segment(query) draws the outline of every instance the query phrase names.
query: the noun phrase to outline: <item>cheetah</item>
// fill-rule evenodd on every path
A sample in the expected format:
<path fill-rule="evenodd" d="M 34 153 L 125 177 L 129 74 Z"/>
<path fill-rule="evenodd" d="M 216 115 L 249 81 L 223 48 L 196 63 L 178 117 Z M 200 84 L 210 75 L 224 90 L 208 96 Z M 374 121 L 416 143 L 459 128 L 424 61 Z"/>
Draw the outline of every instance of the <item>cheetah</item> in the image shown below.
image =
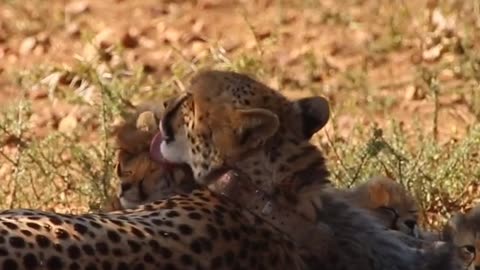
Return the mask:
<path fill-rule="evenodd" d="M 152 155 L 161 156 L 170 163 L 186 163 L 191 167 L 196 181 L 202 185 L 208 185 L 227 170 L 234 170 L 241 178 L 237 183 L 252 187 L 253 191 L 262 194 L 261 198 L 249 196 L 239 197 L 234 193 L 229 195 L 243 206 L 259 214 L 291 235 L 296 242 L 320 253 L 326 249 L 335 249 L 334 256 L 325 261 L 333 269 L 454 269 L 450 246 L 437 253 L 423 253 L 412 249 L 390 235 L 369 215 L 363 210 L 353 206 L 339 196 L 328 180 L 328 172 L 322 152 L 306 139 L 325 125 L 329 117 L 328 101 L 321 97 L 313 97 L 292 101 L 260 82 L 246 75 L 232 72 L 210 70 L 200 72 L 193 77 L 187 91 L 169 100 L 160 124 L 160 131 L 152 142 Z M 310 225 L 307 230 L 309 237 L 305 237 L 295 225 L 298 221 Z M 318 230 L 311 230 L 312 226 Z"/>
<path fill-rule="evenodd" d="M 140 205 L 158 200 L 162 200 L 174 195 L 181 194 L 187 194 L 200 186 L 193 181 L 193 176 L 189 167 L 185 165 L 181 165 L 170 167 L 154 162 L 149 155 L 150 141 L 158 129 L 158 122 L 162 114 L 162 110 L 153 111 L 150 104 L 148 102 L 137 107 L 135 112 L 128 116 L 124 121 L 117 125 L 114 131 L 115 139 L 115 143 L 117 148 L 115 169 L 117 177 L 120 181 L 119 194 L 115 197 L 118 201 L 111 209 L 123 209 L 134 208 Z M 155 104 L 162 104 L 159 101 Z"/>
<path fill-rule="evenodd" d="M 115 210 L 133 208 L 140 206 L 142 204 L 164 199 L 177 194 L 186 194 L 197 188 L 201 188 L 194 180 L 190 170 L 185 170 L 184 165 L 171 165 L 166 168 L 162 162 L 155 162 L 147 156 L 149 153 L 148 145 L 153 136 L 150 131 L 158 129 L 155 120 L 161 118 L 161 114 L 146 110 L 141 107 L 140 109 L 117 127 L 116 135 L 117 155 L 116 172 L 120 181 L 119 192 L 116 198 L 119 203 L 108 210 Z M 228 173 L 222 177 L 223 181 L 217 181 L 207 188 L 214 191 L 229 192 L 242 193 L 240 185 L 234 183 L 233 176 Z M 302 258 L 311 264 L 316 262 L 314 257 L 307 251 L 302 249 Z M 148 129 L 144 128 L 139 128 L 139 126 L 148 127 Z M 149 132 L 145 134 L 145 129 Z"/>
<path fill-rule="evenodd" d="M 413 247 L 421 248 L 434 245 L 438 245 L 442 240 L 439 233 L 422 230 L 418 224 L 418 206 L 412 195 L 408 192 L 402 184 L 386 176 L 374 176 L 366 181 L 350 189 L 341 190 L 341 193 L 349 202 L 357 206 L 365 209 L 374 216 L 384 227 L 388 229 L 407 244 Z"/>
<path fill-rule="evenodd" d="M 451 242 L 459 248 L 459 255 L 462 259 L 465 265 L 464 269 L 469 270 L 476 270 L 480 269 L 480 256 L 479 252 L 480 248 L 480 205 L 478 205 L 466 213 L 456 213 L 449 221 L 443 230 L 443 239 Z"/>
<path fill-rule="evenodd" d="M 297 247 L 289 237 L 260 218 L 222 196 L 205 189 L 195 189 L 191 186 L 181 187 L 169 186 L 186 177 L 170 171 L 184 168 L 148 163 L 149 159 L 145 156 L 136 154 L 149 151 L 144 145 L 134 144 L 134 138 L 147 138 L 151 135 L 142 133 L 147 125 L 136 125 L 131 133 L 121 129 L 118 143 L 120 148 L 117 169 L 120 178 L 137 181 L 129 188 L 123 187 L 119 195 L 124 208 L 134 208 L 104 213 L 95 213 L 79 215 L 71 215 L 27 209 L 14 209 L 0 212 L 0 269 L 144 269 L 148 270 L 169 269 L 310 269 L 307 265 L 312 265 L 311 255 Z M 154 197 L 146 196 L 151 189 L 165 190 L 151 193 L 155 197 L 160 197 L 165 199 L 146 203 Z M 139 119 L 153 119 L 150 113 L 141 113 L 137 122 L 144 122 Z M 168 181 L 168 185 L 148 184 L 159 180 L 156 176 L 163 177 L 159 182 Z M 129 194 L 130 189 L 138 191 Z"/>
<path fill-rule="evenodd" d="M 380 176 L 376 176 L 361 184 L 351 189 L 345 190 L 345 196 L 349 201 L 358 206 L 368 210 L 387 228 L 400 231 L 408 235 L 419 238 L 418 217 L 418 210 L 416 202 L 413 198 L 401 184 L 387 177 Z"/>
<path fill-rule="evenodd" d="M 135 209 L 96 214 L 70 215 L 24 209 L 7 210 L 0 213 L 0 269 L 152 269 L 277 269 L 281 267 L 285 269 L 307 269 L 294 244 L 259 218 L 248 214 L 236 205 L 206 190 L 196 190 L 189 194 L 172 196 L 168 199 L 147 204 Z"/>
<path fill-rule="evenodd" d="M 195 188 L 200 188 L 194 181 L 191 171 L 183 165 L 179 165 L 171 170 L 165 170 L 159 163 L 155 163 L 149 158 L 148 153 L 149 144 L 154 134 L 158 129 L 157 120 L 161 119 L 162 113 L 151 111 L 153 105 L 141 105 L 129 120 L 117 127 L 116 136 L 117 145 L 119 149 L 117 153 L 117 175 L 120 180 L 120 192 L 116 198 L 115 205 L 111 206 L 109 210 L 117 210 L 136 207 L 142 204 L 164 199 L 170 196 L 191 192 Z M 400 229 L 406 229 L 411 222 L 416 227 L 416 205 L 413 199 L 400 184 L 385 177 L 377 177 L 345 193 L 353 203 L 370 210 L 379 217 L 383 224 L 391 229 L 403 231 L 408 235 L 413 235 L 416 228 L 411 228 L 408 232 Z M 414 238 L 399 234 L 398 236 L 411 246 L 421 248 L 426 244 Z M 225 187 L 209 187 L 214 190 L 220 189 L 225 191 Z"/>

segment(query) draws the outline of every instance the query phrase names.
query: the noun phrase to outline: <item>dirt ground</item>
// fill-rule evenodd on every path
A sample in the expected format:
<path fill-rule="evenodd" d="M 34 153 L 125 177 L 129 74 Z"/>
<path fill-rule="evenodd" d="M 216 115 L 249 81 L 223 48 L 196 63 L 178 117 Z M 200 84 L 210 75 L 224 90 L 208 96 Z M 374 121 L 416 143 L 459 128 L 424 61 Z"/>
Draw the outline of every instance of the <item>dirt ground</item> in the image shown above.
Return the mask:
<path fill-rule="evenodd" d="M 41 137 L 68 125 L 67 117 L 80 119 L 85 112 L 76 105 L 61 99 L 51 97 L 48 87 L 25 83 L 26 77 L 33 81 L 48 80 L 42 71 L 46 68 L 71 69 L 80 59 L 85 60 L 97 50 L 107 51 L 112 47 L 121 48 L 119 54 L 126 67 L 140 67 L 149 77 L 152 85 L 176 77 L 179 66 L 195 69 L 203 66 L 207 59 L 237 66 L 253 73 L 261 80 L 293 97 L 321 94 L 330 100 L 334 119 L 327 127 L 328 135 L 348 140 L 355 127 L 376 124 L 383 128 L 392 120 L 399 123 L 407 137 L 418 133 L 433 134 L 442 143 L 459 140 L 479 121 L 480 100 L 476 70 L 478 64 L 475 52 L 478 47 L 480 21 L 477 7 L 469 1 L 389 1 L 361 0 L 328 1 L 237 0 L 158 1 L 148 0 L 77 0 L 73 1 L 59 0 L 2 0 L 0 4 L 0 105 L 4 107 L 23 98 L 33 102 L 30 122 L 34 136 Z M 322 142 L 327 139 L 322 132 Z M 85 141 L 93 139 L 85 135 Z"/>
<path fill-rule="evenodd" d="M 354 124 L 381 121 L 390 116 L 409 125 L 411 119 L 417 118 L 426 130 L 432 129 L 433 103 L 418 81 L 419 66 L 431 66 L 443 61 L 454 61 L 455 55 L 446 46 L 432 49 L 424 48 L 435 31 L 439 32 L 437 39 L 449 40 L 442 32 L 452 31 L 450 39 L 455 39 L 457 28 L 434 30 L 427 29 L 450 26 L 428 25 L 427 1 L 404 1 L 396 1 L 390 6 L 371 1 L 343 1 L 341 5 L 335 1 L 221 1 L 217 0 L 191 1 L 49 1 L 48 5 L 39 0 L 31 1 L 3 1 L 0 5 L 0 41 L 1 101 L 3 105 L 25 92 L 36 99 L 35 107 L 42 108 L 50 105 L 43 102 L 44 93 L 31 94 L 31 89 L 20 89 L 12 82 L 10 74 L 40 65 L 71 65 L 77 56 L 87 53 L 86 36 L 93 37 L 94 42 L 103 46 L 119 43 L 126 47 L 124 57 L 132 64 L 146 66 L 157 81 L 170 76 L 172 63 L 180 61 L 195 61 L 208 54 L 212 47 L 221 48 L 230 59 L 244 54 L 257 58 L 275 74 L 274 78 L 267 76 L 263 79 L 295 96 L 308 95 L 312 90 L 328 96 L 344 130 L 348 131 Z M 451 91 L 440 96 L 439 124 L 438 131 L 443 139 L 460 137 L 476 119 L 465 94 Z M 444 69 L 439 71 L 438 79 L 445 84 L 457 84 L 455 70 Z M 435 55 L 435 49 L 443 51 Z"/>

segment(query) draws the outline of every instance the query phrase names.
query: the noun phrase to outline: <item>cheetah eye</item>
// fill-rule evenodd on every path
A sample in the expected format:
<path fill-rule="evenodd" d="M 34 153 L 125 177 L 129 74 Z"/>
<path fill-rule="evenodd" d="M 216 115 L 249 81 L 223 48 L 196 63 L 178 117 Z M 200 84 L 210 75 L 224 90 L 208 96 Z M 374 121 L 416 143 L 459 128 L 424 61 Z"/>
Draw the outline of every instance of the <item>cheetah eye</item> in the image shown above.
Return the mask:
<path fill-rule="evenodd" d="M 462 247 L 462 248 L 470 253 L 475 254 L 476 252 L 476 250 L 474 246 L 472 245 L 466 245 Z"/>
<path fill-rule="evenodd" d="M 381 214 L 385 216 L 390 220 L 392 221 L 392 223 L 391 227 L 394 228 L 397 226 L 395 225 L 399 217 L 399 215 L 397 211 L 394 208 L 383 206 L 377 208 Z"/>
<path fill-rule="evenodd" d="M 466 245 L 459 247 L 460 249 L 460 251 L 464 253 L 463 255 L 467 256 L 471 259 L 468 261 L 466 261 L 466 266 L 468 266 L 464 269 L 469 269 L 470 266 L 474 263 L 476 255 L 476 248 L 472 245 Z M 466 260 L 468 258 L 462 258 Z M 469 254 L 464 254 L 467 253 Z"/>
<path fill-rule="evenodd" d="M 399 215 L 397 211 L 394 208 L 383 206 L 377 208 L 379 209 L 386 212 L 390 213 L 394 216 L 398 216 Z"/>

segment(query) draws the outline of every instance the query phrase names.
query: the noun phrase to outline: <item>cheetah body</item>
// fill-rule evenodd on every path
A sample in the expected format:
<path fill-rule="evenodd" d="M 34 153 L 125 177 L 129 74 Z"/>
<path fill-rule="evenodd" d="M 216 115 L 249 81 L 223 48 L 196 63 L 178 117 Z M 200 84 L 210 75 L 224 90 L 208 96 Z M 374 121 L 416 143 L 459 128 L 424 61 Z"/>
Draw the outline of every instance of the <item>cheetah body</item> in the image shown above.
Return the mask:
<path fill-rule="evenodd" d="M 214 71 L 203 71 L 193 77 L 187 91 L 169 101 L 160 125 L 161 131 L 166 138 L 158 144 L 158 150 L 168 161 L 189 164 L 199 184 L 208 184 L 227 169 L 234 169 L 240 176 L 239 182 L 261 191 L 272 206 L 265 218 L 291 235 L 299 245 L 310 249 L 328 269 L 430 269 L 430 254 L 424 254 L 407 246 L 390 234 L 362 209 L 353 206 L 339 196 L 329 185 L 328 174 L 322 153 L 307 140 L 328 121 L 329 110 L 325 100 L 319 97 L 290 101 L 273 89 L 245 75 L 232 72 Z M 266 201 L 254 200 L 250 197 L 236 198 L 236 194 L 232 192 L 231 197 L 247 208 L 261 215 Z M 448 263 L 438 269 L 456 269 Z M 444 253 L 449 255 L 449 248 Z"/>
<path fill-rule="evenodd" d="M 290 269 L 306 269 L 302 261 L 295 253 L 295 248 L 289 240 L 276 233 L 260 219 L 239 210 L 238 206 L 232 204 L 206 190 L 182 196 L 174 196 L 166 200 L 154 202 L 135 209 L 99 214 L 67 215 L 24 209 L 11 210 L 0 213 L 0 269 L 10 269 L 153 269 L 276 269 L 280 266 Z"/>

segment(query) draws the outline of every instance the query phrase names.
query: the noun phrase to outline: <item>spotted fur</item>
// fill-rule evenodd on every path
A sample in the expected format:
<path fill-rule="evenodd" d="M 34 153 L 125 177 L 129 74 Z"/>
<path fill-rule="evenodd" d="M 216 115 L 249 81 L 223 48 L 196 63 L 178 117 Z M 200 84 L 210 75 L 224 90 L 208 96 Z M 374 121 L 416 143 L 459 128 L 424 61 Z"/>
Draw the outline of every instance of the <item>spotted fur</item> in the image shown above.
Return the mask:
<path fill-rule="evenodd" d="M 353 206 L 339 196 L 335 190 L 329 187 L 328 173 L 322 153 L 312 144 L 305 140 L 324 125 L 328 119 L 329 111 L 326 101 L 319 97 L 290 101 L 275 90 L 245 75 L 232 72 L 212 71 L 202 71 L 194 77 L 186 92 L 170 100 L 160 125 L 165 138 L 158 150 L 169 161 L 187 163 L 192 168 L 196 180 L 201 184 L 212 183 L 220 173 L 232 168 L 239 174 L 243 185 L 250 186 L 264 194 L 265 200 L 254 199 L 250 196 L 237 198 L 235 194 L 229 194 L 242 205 L 258 213 L 292 236 L 297 243 L 313 251 L 329 269 L 432 269 L 439 253 L 433 254 L 416 251 L 392 236 L 368 214 L 363 210 Z M 441 269 L 455 269 L 452 259 L 447 264 L 442 259 Z M 439 258 L 450 258 L 450 250 L 447 246 Z"/>
<path fill-rule="evenodd" d="M 204 189 L 193 190 L 196 183 L 187 174 L 192 172 L 181 167 L 166 168 L 153 162 L 148 156 L 148 142 L 157 127 L 150 123 L 158 121 L 158 114 L 147 110 L 135 115 L 119 127 L 117 135 L 118 157 L 117 173 L 121 181 L 119 199 L 113 208 L 134 208 L 125 210 L 96 214 L 70 215 L 26 209 L 17 209 L 0 212 L 0 269 L 14 270 L 19 269 L 143 269 L 147 270 L 170 269 L 305 269 L 311 255 L 296 247 L 289 237 L 255 215 L 221 196 Z M 176 185 L 187 179 L 192 180 L 185 185 Z"/>
<path fill-rule="evenodd" d="M 419 237 L 418 216 L 418 209 L 415 200 L 401 184 L 387 177 L 378 176 L 370 179 L 366 182 L 362 183 L 351 189 L 345 191 L 345 197 L 356 205 L 366 209 L 380 221 L 385 227 L 393 230 L 397 230 L 411 236 Z"/>
<path fill-rule="evenodd" d="M 109 208 L 117 210 L 124 208 L 133 208 L 145 203 L 165 199 L 174 195 L 190 193 L 194 189 L 199 187 L 193 180 L 193 176 L 190 169 L 185 165 L 171 166 L 167 167 L 152 160 L 149 154 L 150 141 L 158 130 L 158 122 L 162 115 L 162 110 L 153 111 L 150 106 L 142 105 L 133 113 L 127 117 L 121 124 L 117 125 L 115 132 L 117 151 L 116 174 L 120 182 L 117 199 L 119 203 Z"/>
<path fill-rule="evenodd" d="M 480 269 L 480 253 L 479 255 L 480 247 L 480 205 L 478 205 L 466 213 L 457 213 L 448 222 L 443 231 L 443 236 L 446 241 L 449 241 L 459 248 L 458 252 L 465 265 L 465 270 L 476 270 Z"/>
<path fill-rule="evenodd" d="M 289 240 L 274 231 L 260 219 L 239 210 L 239 207 L 205 190 L 199 190 L 183 196 L 174 196 L 169 199 L 148 204 L 136 209 L 101 214 L 67 215 L 24 209 L 9 210 L 0 213 L 0 268 L 12 270 L 19 269 L 152 269 L 277 269 L 282 266 L 286 269 L 305 269 L 303 262 L 296 254 L 295 247 Z"/>

